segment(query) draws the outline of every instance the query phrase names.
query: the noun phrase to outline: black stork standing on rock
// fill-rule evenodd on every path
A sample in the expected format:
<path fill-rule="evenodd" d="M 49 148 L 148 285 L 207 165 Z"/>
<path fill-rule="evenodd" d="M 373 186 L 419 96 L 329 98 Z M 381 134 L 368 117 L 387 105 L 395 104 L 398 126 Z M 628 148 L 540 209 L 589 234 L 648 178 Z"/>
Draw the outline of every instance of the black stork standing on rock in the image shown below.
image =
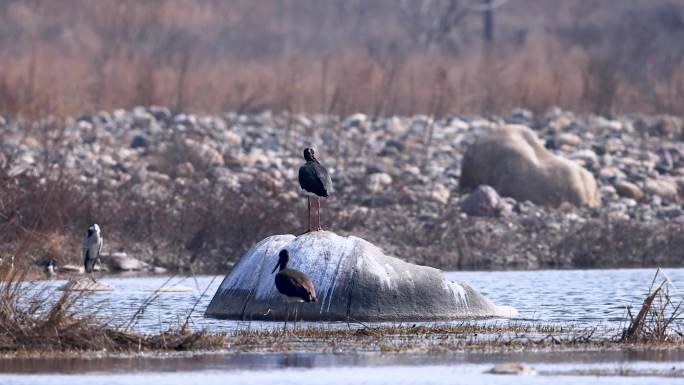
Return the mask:
<path fill-rule="evenodd" d="M 286 303 L 286 314 L 284 328 L 286 328 L 290 302 L 300 303 L 304 302 L 309 303 L 313 303 L 317 302 L 317 298 L 314 286 L 310 279 L 301 271 L 287 267 L 289 260 L 289 255 L 288 250 L 284 249 L 279 252 L 279 259 L 272 272 L 279 270 L 275 277 L 275 285 L 277 289 L 283 296 Z M 297 305 L 295 309 L 294 321 L 296 326 L 297 316 Z"/>
<path fill-rule="evenodd" d="M 308 208 L 307 221 L 307 232 L 311 232 L 311 222 L 310 218 L 311 208 L 311 203 L 310 199 L 313 195 L 317 200 L 317 230 L 321 230 L 320 219 L 320 198 L 329 196 L 333 191 L 332 180 L 326 168 L 322 166 L 315 156 L 314 149 L 310 148 L 305 148 L 303 153 L 306 162 L 299 170 L 299 180 L 300 186 L 307 196 L 307 204 Z"/>

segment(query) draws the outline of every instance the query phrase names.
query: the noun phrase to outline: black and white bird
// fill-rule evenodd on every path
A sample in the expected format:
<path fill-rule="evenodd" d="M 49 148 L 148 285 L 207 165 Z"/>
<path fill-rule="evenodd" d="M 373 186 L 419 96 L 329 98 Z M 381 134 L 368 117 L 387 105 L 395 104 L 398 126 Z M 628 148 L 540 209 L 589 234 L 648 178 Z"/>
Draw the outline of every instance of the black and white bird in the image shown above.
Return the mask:
<path fill-rule="evenodd" d="M 311 212 L 311 197 L 315 197 L 317 202 L 317 230 L 321 230 L 320 219 L 320 197 L 327 198 L 333 191 L 332 180 L 326 168 L 322 166 L 315 156 L 314 148 L 305 148 L 303 153 L 306 162 L 299 170 L 299 180 L 300 186 L 307 196 L 307 232 L 311 232 L 311 222 L 310 218 Z"/>
<path fill-rule="evenodd" d="M 317 302 L 317 297 L 314 285 L 307 275 L 300 271 L 295 269 L 288 268 L 287 265 L 289 261 L 289 255 L 288 250 L 284 249 L 279 252 L 279 259 L 272 272 L 279 270 L 275 277 L 275 285 L 277 289 L 281 294 L 286 304 L 286 314 L 284 327 L 286 326 L 289 313 L 289 303 L 294 302 L 298 304 L 304 302 L 309 303 L 313 303 Z M 294 322 L 296 323 L 297 317 L 297 307 L 295 306 Z"/>
<path fill-rule="evenodd" d="M 55 268 L 54 261 L 53 259 L 49 259 L 48 261 L 44 263 L 43 269 L 44 273 L 48 279 L 50 279 L 55 276 Z"/>
<path fill-rule="evenodd" d="M 95 280 L 92 275 L 94 269 L 95 263 L 99 261 L 100 255 L 102 249 L 103 241 L 100 228 L 97 224 L 92 224 L 87 230 L 84 238 L 83 247 L 83 252 L 85 272 L 91 274 L 91 278 L 95 283 Z"/>

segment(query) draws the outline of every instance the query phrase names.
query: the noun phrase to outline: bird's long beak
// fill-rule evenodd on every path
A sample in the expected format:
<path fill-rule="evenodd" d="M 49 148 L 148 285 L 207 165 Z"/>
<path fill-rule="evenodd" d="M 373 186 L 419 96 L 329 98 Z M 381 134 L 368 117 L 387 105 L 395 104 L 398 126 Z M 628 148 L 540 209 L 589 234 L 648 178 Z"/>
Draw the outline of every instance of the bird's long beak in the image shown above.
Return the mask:
<path fill-rule="evenodd" d="M 272 274 L 279 268 L 280 264 L 280 259 L 276 264 L 273 270 L 272 269 Z"/>

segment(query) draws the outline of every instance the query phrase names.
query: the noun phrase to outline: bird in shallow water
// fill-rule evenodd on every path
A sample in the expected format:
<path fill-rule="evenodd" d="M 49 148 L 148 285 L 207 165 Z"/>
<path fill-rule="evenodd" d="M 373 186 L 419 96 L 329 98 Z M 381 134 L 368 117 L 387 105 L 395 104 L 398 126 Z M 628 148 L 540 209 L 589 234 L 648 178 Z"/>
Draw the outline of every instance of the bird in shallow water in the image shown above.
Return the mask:
<path fill-rule="evenodd" d="M 296 302 L 294 318 L 295 326 L 297 319 L 297 308 L 298 304 L 304 302 L 309 303 L 313 303 L 317 302 L 317 298 L 314 286 L 311 280 L 301 271 L 287 267 L 289 260 L 289 255 L 288 250 L 284 249 L 279 252 L 279 259 L 272 272 L 279 270 L 275 277 L 275 285 L 277 289 L 283 296 L 283 298 L 286 303 L 286 314 L 284 328 L 285 330 L 287 323 L 287 319 L 289 315 L 289 302 Z"/>
<path fill-rule="evenodd" d="M 320 198 L 329 196 L 333 191 L 332 180 L 326 168 L 322 166 L 315 156 L 314 148 L 305 148 L 303 153 L 306 163 L 300 167 L 298 177 L 300 186 L 307 196 L 307 232 L 311 232 L 311 196 L 315 197 L 317 204 L 317 230 L 322 230 L 320 223 Z"/>
<path fill-rule="evenodd" d="M 95 263 L 99 261 L 103 243 L 103 239 L 101 233 L 100 228 L 97 224 L 93 224 L 87 229 L 83 243 L 83 252 L 85 272 L 90 275 L 90 276 L 94 283 L 96 281 L 92 274 L 94 269 Z"/>

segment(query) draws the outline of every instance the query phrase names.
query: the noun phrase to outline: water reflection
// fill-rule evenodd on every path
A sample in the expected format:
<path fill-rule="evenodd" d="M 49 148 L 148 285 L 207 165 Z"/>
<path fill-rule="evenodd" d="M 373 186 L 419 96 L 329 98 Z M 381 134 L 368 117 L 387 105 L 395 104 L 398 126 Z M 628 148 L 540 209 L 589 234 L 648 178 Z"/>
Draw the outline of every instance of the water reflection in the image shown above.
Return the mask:
<path fill-rule="evenodd" d="M 530 364 L 585 364 L 642 362 L 681 363 L 684 359 L 684 351 L 652 349 L 643 351 L 611 351 L 545 352 L 467 353 L 417 354 L 395 353 L 388 354 L 366 353 L 361 354 L 347 353 L 343 354 L 321 353 L 234 353 L 158 355 L 150 354 L 133 356 L 109 357 L 34 359 L 36 358 L 20 358 L 8 360 L 0 360 L 0 373 L 45 373 L 62 374 L 106 372 L 110 373 L 211 371 L 244 370 L 305 369 L 332 367 L 362 367 L 435 365 L 492 364 L 508 362 L 526 362 Z"/>

